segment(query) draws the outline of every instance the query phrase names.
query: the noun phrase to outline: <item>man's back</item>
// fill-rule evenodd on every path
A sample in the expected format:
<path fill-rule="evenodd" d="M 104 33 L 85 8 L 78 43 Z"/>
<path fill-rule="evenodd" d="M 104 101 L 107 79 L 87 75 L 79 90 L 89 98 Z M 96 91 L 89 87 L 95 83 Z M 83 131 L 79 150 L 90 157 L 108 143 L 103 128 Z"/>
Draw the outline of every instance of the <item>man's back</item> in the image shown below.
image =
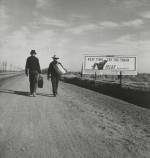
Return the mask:
<path fill-rule="evenodd" d="M 40 66 L 38 58 L 35 57 L 35 56 L 31 56 L 27 58 L 26 65 L 26 72 L 29 68 L 29 73 L 31 72 L 38 71 L 36 72 L 41 73 Z"/>
<path fill-rule="evenodd" d="M 54 65 L 55 65 L 59 62 L 56 61 L 52 61 L 49 66 L 48 71 L 48 75 L 51 74 L 53 76 L 58 76 L 58 75 L 54 67 Z"/>

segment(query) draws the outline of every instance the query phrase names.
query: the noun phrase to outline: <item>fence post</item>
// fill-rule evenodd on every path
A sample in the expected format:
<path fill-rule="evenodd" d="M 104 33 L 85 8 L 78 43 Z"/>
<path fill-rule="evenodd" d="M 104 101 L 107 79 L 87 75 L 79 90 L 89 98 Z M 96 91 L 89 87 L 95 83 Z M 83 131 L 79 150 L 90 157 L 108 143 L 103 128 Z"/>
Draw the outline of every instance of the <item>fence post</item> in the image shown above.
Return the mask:
<path fill-rule="evenodd" d="M 81 71 L 81 79 L 83 76 L 83 64 L 82 62 Z"/>

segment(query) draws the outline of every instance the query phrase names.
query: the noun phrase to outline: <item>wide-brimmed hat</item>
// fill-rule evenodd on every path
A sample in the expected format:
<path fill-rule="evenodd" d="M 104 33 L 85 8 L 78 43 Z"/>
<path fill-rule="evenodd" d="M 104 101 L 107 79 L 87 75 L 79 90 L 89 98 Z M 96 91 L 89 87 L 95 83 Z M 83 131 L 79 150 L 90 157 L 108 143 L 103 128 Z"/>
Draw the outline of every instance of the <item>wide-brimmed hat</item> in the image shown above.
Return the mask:
<path fill-rule="evenodd" d="M 35 50 L 31 50 L 30 54 L 37 54 Z"/>
<path fill-rule="evenodd" d="M 107 57 L 105 57 L 104 56 L 103 61 L 108 61 Z"/>
<path fill-rule="evenodd" d="M 55 56 L 57 55 L 55 55 L 51 58 L 55 59 L 59 59 L 60 58 Z"/>

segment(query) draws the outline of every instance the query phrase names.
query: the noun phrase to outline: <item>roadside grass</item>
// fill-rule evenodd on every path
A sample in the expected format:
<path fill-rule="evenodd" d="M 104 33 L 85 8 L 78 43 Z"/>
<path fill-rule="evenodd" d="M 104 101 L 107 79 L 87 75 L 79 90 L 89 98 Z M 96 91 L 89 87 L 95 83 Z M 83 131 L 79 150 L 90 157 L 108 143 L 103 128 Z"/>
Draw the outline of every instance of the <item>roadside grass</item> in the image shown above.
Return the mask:
<path fill-rule="evenodd" d="M 97 76 L 96 80 L 92 77 L 94 76 L 88 76 L 88 75 L 81 77 L 80 74 L 79 74 L 70 73 L 63 76 L 62 75 L 62 80 L 65 82 L 89 89 L 108 95 L 114 97 L 118 98 L 137 105 L 142 106 L 140 107 L 150 108 L 150 74 L 139 74 L 136 76 L 123 76 L 121 86 L 117 76 Z"/>

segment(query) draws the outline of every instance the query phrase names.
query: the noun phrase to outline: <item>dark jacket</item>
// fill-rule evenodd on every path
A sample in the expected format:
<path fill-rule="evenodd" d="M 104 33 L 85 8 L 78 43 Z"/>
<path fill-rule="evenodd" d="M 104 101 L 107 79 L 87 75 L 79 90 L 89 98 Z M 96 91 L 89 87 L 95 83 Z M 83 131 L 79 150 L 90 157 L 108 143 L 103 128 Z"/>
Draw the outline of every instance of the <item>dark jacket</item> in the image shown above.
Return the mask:
<path fill-rule="evenodd" d="M 62 64 L 56 61 L 52 61 L 49 66 L 47 75 L 49 76 L 49 75 L 57 77 L 61 76 L 56 72 L 56 71 L 54 67 L 55 65 L 59 63 L 60 64 Z"/>
<path fill-rule="evenodd" d="M 25 69 L 25 73 L 28 74 L 28 70 L 29 70 L 29 74 L 33 72 L 36 72 L 41 73 L 40 64 L 39 63 L 39 59 L 38 58 L 34 56 L 31 56 L 27 58 Z"/>

